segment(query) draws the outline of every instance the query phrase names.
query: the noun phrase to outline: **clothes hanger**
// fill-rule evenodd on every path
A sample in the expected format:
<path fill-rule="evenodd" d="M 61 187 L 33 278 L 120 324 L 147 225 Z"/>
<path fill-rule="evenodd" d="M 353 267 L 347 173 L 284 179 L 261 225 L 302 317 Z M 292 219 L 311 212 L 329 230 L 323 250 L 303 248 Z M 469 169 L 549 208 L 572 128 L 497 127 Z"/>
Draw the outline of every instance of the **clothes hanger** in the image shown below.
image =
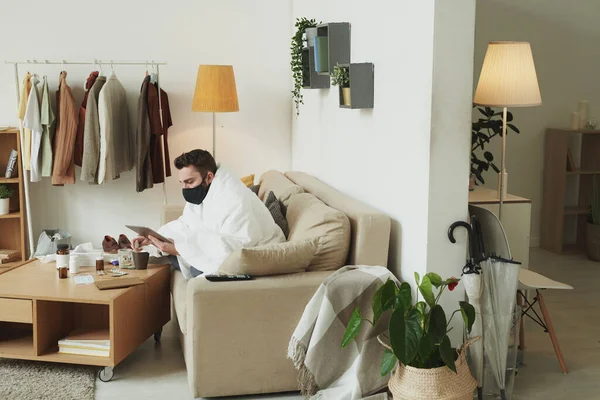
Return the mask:
<path fill-rule="evenodd" d="M 154 84 L 157 82 L 157 75 L 155 71 L 155 65 L 153 59 L 152 61 L 152 69 L 151 78 L 150 82 Z"/>

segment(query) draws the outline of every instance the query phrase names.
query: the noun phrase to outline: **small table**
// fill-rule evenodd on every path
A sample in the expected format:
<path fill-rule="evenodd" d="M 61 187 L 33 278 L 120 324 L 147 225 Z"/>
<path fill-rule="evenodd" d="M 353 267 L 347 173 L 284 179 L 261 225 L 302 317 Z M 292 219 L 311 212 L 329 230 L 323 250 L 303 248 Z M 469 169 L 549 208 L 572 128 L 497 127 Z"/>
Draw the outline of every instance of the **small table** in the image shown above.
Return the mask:
<path fill-rule="evenodd" d="M 60 280 L 54 263 L 46 264 L 34 260 L 0 275 L 0 357 L 6 358 L 90 365 L 106 367 L 100 371 L 100 380 L 107 381 L 112 379 L 114 367 L 124 359 L 153 334 L 158 342 L 162 328 L 170 319 L 170 270 L 168 265 L 149 265 L 147 270 L 127 270 L 127 277 L 139 277 L 145 284 L 119 289 L 99 290 L 95 284 L 77 285 L 72 277 Z M 58 341 L 77 329 L 109 331 L 110 345 L 110 357 L 65 354 L 58 352 Z M 96 279 L 120 279 L 96 274 L 95 267 L 81 267 L 79 274 L 89 273 Z M 107 264 L 105 268 L 110 269 L 111 265 Z"/>

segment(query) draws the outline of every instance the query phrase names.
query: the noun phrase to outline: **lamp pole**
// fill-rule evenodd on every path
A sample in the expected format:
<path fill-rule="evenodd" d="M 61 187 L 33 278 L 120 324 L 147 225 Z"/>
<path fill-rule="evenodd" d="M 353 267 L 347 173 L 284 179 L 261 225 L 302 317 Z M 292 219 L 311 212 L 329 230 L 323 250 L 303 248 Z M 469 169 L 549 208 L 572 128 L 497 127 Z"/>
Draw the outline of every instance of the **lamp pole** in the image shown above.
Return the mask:
<path fill-rule="evenodd" d="M 507 111 L 507 107 L 503 107 L 503 113 L 502 136 L 501 164 L 500 183 L 500 196 L 499 211 L 498 216 L 501 223 L 502 221 L 502 212 L 503 204 L 505 199 L 506 175 L 505 167 L 506 159 L 505 161 L 506 141 L 506 137 Z"/>
<path fill-rule="evenodd" d="M 212 154 L 214 159 L 216 160 L 216 114 L 214 111 L 212 114 L 212 119 L 213 139 L 213 152 Z"/>

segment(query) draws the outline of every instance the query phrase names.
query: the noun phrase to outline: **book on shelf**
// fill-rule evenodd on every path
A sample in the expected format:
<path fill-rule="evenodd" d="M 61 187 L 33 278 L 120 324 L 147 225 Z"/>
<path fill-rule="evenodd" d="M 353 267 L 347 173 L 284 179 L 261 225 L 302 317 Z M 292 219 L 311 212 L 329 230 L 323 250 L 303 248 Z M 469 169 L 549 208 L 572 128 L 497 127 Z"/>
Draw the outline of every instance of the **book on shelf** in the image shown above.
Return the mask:
<path fill-rule="evenodd" d="M 77 330 L 72 332 L 66 337 L 58 341 L 59 353 L 85 355 L 110 357 L 110 340 L 108 330 Z"/>
<path fill-rule="evenodd" d="M 319 36 L 315 38 L 315 64 L 317 72 L 329 72 L 328 51 L 328 37 L 319 37 Z"/>
<path fill-rule="evenodd" d="M 17 261 L 20 259 L 20 253 L 18 250 L 0 249 L 0 264 L 2 264 Z"/>

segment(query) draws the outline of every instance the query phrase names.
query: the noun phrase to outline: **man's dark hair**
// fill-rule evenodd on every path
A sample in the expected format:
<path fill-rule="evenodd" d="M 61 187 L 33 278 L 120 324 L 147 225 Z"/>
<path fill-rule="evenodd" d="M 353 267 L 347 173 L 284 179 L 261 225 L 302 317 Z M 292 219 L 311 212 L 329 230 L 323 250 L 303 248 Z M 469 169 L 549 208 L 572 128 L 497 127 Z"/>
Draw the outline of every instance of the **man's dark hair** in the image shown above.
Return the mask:
<path fill-rule="evenodd" d="M 189 152 L 184 153 L 176 158 L 174 163 L 176 168 L 180 170 L 183 168 L 191 165 L 195 167 L 196 169 L 202 175 L 203 179 L 209 171 L 216 175 L 217 168 L 216 163 L 212 155 L 208 151 L 199 149 L 196 149 Z"/>

